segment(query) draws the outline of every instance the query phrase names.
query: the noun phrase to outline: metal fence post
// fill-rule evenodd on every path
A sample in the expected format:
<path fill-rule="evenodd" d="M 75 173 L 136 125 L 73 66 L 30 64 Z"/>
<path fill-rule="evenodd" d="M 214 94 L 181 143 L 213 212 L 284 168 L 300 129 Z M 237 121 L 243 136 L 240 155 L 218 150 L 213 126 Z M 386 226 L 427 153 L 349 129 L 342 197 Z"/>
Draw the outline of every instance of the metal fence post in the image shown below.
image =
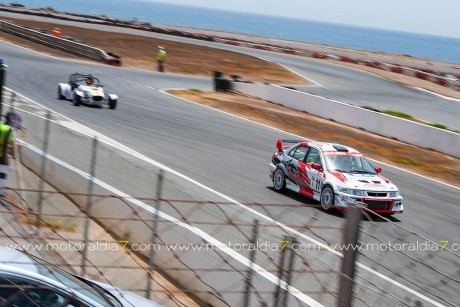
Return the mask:
<path fill-rule="evenodd" d="M 346 215 L 347 219 L 344 229 L 343 242 L 343 246 L 350 247 L 345 249 L 342 263 L 339 287 L 339 295 L 337 305 L 339 307 L 348 307 L 352 306 L 353 292 L 354 281 L 357 252 L 356 245 L 357 247 L 359 236 L 359 229 L 361 217 L 361 207 L 354 205 L 350 205 L 347 209 Z"/>
<path fill-rule="evenodd" d="M 295 255 L 295 251 L 291 248 L 289 248 L 290 252 L 290 256 L 288 264 L 286 284 L 286 289 L 284 292 L 283 302 L 281 306 L 288 306 L 288 300 L 289 292 L 288 287 L 291 281 L 293 266 L 294 268 Z M 298 242 L 294 239 L 292 241 L 291 247 L 292 246 Z"/>
<path fill-rule="evenodd" d="M 51 112 L 52 111 L 48 110 L 46 116 L 45 125 L 44 138 L 42 152 L 42 157 L 40 174 L 39 191 L 37 206 L 37 214 L 35 226 L 36 226 L 36 234 L 38 235 L 40 234 L 41 218 L 42 211 L 43 193 L 45 182 L 46 173 L 46 169 L 48 157 L 47 156 L 50 128 Z"/>
<path fill-rule="evenodd" d="M 280 255 L 278 267 L 278 276 L 279 283 L 276 287 L 276 289 L 274 295 L 274 303 L 273 307 L 278 307 L 280 297 L 281 283 L 282 280 L 284 275 L 284 265 L 286 248 L 282 248 L 281 250 L 280 248 Z M 289 237 L 285 236 L 284 240 L 285 242 L 289 240 Z"/>
<path fill-rule="evenodd" d="M 160 209 L 162 189 L 164 177 L 164 170 L 160 168 L 158 175 L 156 191 L 155 210 L 153 221 L 151 241 L 152 245 L 149 255 L 149 268 L 147 272 L 147 286 L 146 293 L 145 297 L 149 299 L 152 288 L 152 280 L 153 272 L 155 268 L 155 263 L 154 259 L 155 253 L 156 243 L 158 224 L 158 213 Z"/>
<path fill-rule="evenodd" d="M 243 305 L 245 307 L 249 307 L 250 305 L 250 289 L 252 285 L 253 265 L 253 264 L 255 260 L 256 253 L 256 249 L 254 248 L 250 251 L 249 258 L 250 262 L 250 266 L 247 272 L 247 275 L 245 279 L 245 293 Z M 259 221 L 255 218 L 252 233 L 251 243 L 254 245 L 257 245 L 258 231 Z"/>
<path fill-rule="evenodd" d="M 96 136 L 92 140 L 91 162 L 90 169 L 90 174 L 88 188 L 87 202 L 86 209 L 82 210 L 85 215 L 84 236 L 83 240 L 84 240 L 82 255 L 81 266 L 81 275 L 85 276 L 86 270 L 87 246 L 87 244 L 89 241 L 89 231 L 91 219 L 90 217 L 91 213 L 92 201 L 92 197 L 94 184 L 95 170 L 97 159 L 97 152 L 98 140 Z"/>

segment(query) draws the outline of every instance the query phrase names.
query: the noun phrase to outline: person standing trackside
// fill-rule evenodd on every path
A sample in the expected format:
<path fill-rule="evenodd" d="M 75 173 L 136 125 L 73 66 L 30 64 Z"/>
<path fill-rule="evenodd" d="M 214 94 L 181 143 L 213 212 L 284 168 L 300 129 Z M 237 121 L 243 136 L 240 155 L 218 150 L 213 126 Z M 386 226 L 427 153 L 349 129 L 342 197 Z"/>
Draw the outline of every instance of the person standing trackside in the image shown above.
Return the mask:
<path fill-rule="evenodd" d="M 6 184 L 8 171 L 8 154 L 14 156 L 14 138 L 12 128 L 8 125 L 0 122 L 0 196 L 3 196 L 4 188 Z"/>
<path fill-rule="evenodd" d="M 164 63 L 166 55 L 166 52 L 162 46 L 158 46 L 157 59 L 157 63 L 158 71 L 160 72 L 164 72 Z"/>

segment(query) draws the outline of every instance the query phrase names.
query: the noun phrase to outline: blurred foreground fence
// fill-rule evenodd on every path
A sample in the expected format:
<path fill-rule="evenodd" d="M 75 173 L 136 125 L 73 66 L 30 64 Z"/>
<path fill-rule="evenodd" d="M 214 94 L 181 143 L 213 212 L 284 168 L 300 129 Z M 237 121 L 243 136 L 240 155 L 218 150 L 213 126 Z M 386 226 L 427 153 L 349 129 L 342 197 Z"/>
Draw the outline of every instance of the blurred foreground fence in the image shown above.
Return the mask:
<path fill-rule="evenodd" d="M 80 131 L 86 131 L 83 126 L 48 111 L 16 94 L 10 102 L 11 110 L 20 115 L 22 127 L 27 134 L 20 151 L 21 162 L 32 172 L 40 175 L 38 181 L 11 187 L 0 208 L 0 241 L 29 250 L 35 246 L 57 265 L 76 273 L 89 276 L 150 297 L 161 293 L 178 305 L 191 305 L 178 299 L 179 293 L 189 294 L 199 305 L 228 306 L 389 306 L 459 305 L 459 253 L 450 247 L 443 246 L 399 225 L 396 219 L 385 219 L 374 214 L 364 214 L 365 220 L 345 231 L 355 233 L 359 241 L 342 241 L 346 219 L 323 212 L 316 203 L 282 204 L 234 203 L 215 194 L 168 168 L 130 151 L 122 146 Z M 164 276 L 175 282 L 176 290 L 164 289 L 159 281 Z M 137 262 L 124 265 L 124 252 L 132 255 Z M 351 266 L 342 265 L 343 253 L 352 256 Z M 407 248 L 420 243 L 430 244 L 429 250 Z M 281 218 L 292 221 L 289 225 L 278 223 Z M 393 241 L 387 242 L 381 239 L 382 232 Z M 53 185 L 59 192 L 47 188 L 46 184 Z"/>

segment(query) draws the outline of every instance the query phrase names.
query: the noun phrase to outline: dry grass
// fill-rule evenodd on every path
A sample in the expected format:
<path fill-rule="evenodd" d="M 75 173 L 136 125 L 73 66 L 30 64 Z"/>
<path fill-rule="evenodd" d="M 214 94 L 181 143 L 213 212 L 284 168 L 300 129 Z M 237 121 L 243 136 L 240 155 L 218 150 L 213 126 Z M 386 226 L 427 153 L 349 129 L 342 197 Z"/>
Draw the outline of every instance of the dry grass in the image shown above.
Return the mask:
<path fill-rule="evenodd" d="M 456 158 L 431 150 L 421 148 L 384 137 L 307 114 L 303 112 L 293 110 L 282 106 L 232 93 L 203 92 L 191 91 L 170 91 L 174 95 L 214 108 L 299 135 L 321 141 L 346 144 L 359 150 L 369 157 L 387 163 L 456 185 L 460 187 L 460 160 Z"/>

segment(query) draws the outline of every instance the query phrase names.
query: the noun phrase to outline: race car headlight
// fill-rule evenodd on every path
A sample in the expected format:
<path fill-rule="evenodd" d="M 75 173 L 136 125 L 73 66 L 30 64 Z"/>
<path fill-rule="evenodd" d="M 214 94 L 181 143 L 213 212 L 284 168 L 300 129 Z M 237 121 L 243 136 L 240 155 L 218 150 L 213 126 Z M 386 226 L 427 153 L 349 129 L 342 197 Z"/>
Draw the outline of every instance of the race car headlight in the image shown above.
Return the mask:
<path fill-rule="evenodd" d="M 365 192 L 363 190 L 359 190 L 346 188 L 342 188 L 341 191 L 342 192 L 346 194 L 348 194 L 356 196 L 365 196 Z"/>
<path fill-rule="evenodd" d="M 398 197 L 399 195 L 399 191 L 393 191 L 389 193 L 389 197 Z"/>

